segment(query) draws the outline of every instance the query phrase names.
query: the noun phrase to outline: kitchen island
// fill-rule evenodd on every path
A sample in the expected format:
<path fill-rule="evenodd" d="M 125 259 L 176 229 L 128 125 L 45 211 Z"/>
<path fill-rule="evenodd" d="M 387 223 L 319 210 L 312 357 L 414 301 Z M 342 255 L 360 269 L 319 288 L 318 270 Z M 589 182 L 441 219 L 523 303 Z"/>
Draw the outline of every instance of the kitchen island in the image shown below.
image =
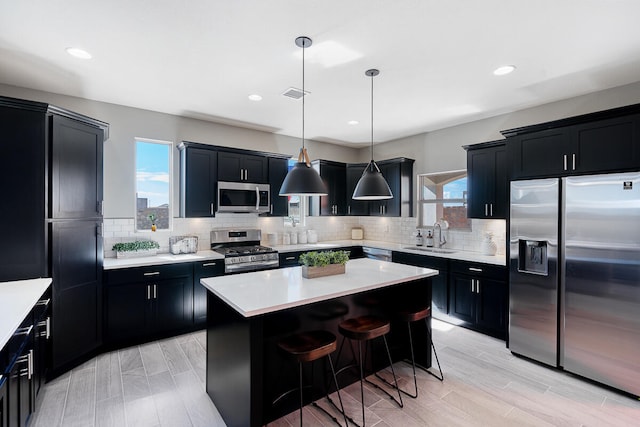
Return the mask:
<path fill-rule="evenodd" d="M 305 280 L 301 274 L 301 267 L 294 267 L 202 279 L 201 283 L 208 289 L 207 351 L 207 392 L 229 426 L 256 426 L 263 425 L 296 409 L 299 402 L 294 397 L 274 408 L 271 403 L 274 397 L 297 384 L 297 368 L 278 354 L 276 343 L 282 337 L 305 330 L 324 329 L 332 332 L 341 340 L 337 325 L 347 318 L 370 314 L 393 317 L 393 309 L 408 303 L 430 304 L 431 298 L 430 278 L 439 272 L 435 270 L 369 259 L 349 260 L 345 274 Z M 407 357 L 409 345 L 405 326 L 392 324 L 390 339 L 391 352 L 394 361 Z M 307 378 L 314 378 L 314 393 L 304 396 L 309 402 L 323 396 L 324 363 L 305 366 Z M 374 365 L 368 360 L 367 368 L 376 370 L 385 367 L 384 350 L 376 347 L 379 343 L 374 343 L 373 352 L 378 355 Z M 423 366 L 430 366 L 431 356 L 428 348 L 416 348 L 416 358 Z M 344 371 L 338 379 L 342 388 L 358 379 L 356 372 Z M 352 359 L 347 345 L 336 365 L 341 368 Z M 425 323 L 416 323 L 414 334 L 425 334 Z"/>

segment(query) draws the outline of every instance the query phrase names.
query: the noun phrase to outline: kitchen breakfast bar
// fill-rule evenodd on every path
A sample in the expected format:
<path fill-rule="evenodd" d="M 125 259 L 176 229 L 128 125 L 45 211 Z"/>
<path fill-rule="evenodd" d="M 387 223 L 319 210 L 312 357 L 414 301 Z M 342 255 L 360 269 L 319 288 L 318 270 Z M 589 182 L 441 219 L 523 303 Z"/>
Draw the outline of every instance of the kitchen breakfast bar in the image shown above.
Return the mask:
<path fill-rule="evenodd" d="M 392 358 L 395 362 L 409 357 L 409 342 L 406 325 L 397 325 L 393 320 L 395 310 L 414 304 L 431 305 L 431 277 L 439 274 L 436 270 L 364 258 L 350 260 L 346 266 L 346 273 L 310 279 L 302 278 L 301 266 L 201 279 L 201 283 L 208 289 L 207 349 L 206 386 L 207 392 L 228 426 L 258 426 L 263 425 L 297 409 L 299 404 L 296 393 L 274 406 L 272 402 L 275 397 L 299 384 L 297 366 L 279 354 L 275 342 L 293 333 L 319 329 L 330 331 L 341 341 L 338 325 L 342 320 L 363 315 L 375 315 L 387 317 L 392 321 L 389 337 Z M 305 384 L 314 384 L 308 393 L 305 387 L 305 405 L 324 396 L 326 366 L 320 361 L 305 366 Z M 370 373 L 384 368 L 388 363 L 381 340 L 374 340 L 365 368 Z M 431 366 L 431 355 L 428 345 L 416 344 L 415 352 L 416 362 L 426 367 Z M 345 370 L 337 377 L 341 388 L 359 379 L 357 370 Z M 339 360 L 334 361 L 337 370 L 354 361 L 346 343 Z M 425 322 L 412 323 L 414 337 L 426 337 Z"/>

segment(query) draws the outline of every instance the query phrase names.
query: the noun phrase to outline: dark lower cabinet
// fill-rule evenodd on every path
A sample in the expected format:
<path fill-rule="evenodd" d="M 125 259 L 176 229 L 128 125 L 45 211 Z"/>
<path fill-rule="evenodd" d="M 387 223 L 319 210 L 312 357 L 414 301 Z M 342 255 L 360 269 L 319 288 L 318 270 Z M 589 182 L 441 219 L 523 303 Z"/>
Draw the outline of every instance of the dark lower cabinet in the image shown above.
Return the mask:
<path fill-rule="evenodd" d="M 439 319 L 445 320 L 449 310 L 448 304 L 449 300 L 448 273 L 448 259 L 394 251 L 392 254 L 392 261 L 398 263 L 434 269 L 439 271 L 439 275 L 431 278 L 432 294 L 432 316 Z"/>
<path fill-rule="evenodd" d="M 207 290 L 200 282 L 201 278 L 220 276 L 224 274 L 224 260 L 211 260 L 194 263 L 193 297 L 193 322 L 195 327 L 205 327 L 207 320 Z"/>
<path fill-rule="evenodd" d="M 7 383 L 5 375 L 0 374 L 0 427 L 8 427 L 7 414 Z"/>
<path fill-rule="evenodd" d="M 291 267 L 300 265 L 299 260 L 300 255 L 307 252 L 314 251 L 314 249 L 311 249 L 302 251 L 282 252 L 279 252 L 279 268 Z M 345 250 L 350 252 L 349 257 L 353 259 L 365 257 L 361 246 L 351 246 L 349 247 L 338 247 L 329 249 L 319 250 L 318 252 Z"/>
<path fill-rule="evenodd" d="M 193 267 L 189 262 L 184 264 L 141 267 L 117 270 L 108 270 L 106 276 L 106 303 L 105 308 L 107 344 L 111 346 L 120 343 L 139 341 L 145 341 L 169 334 L 190 329 L 193 324 Z"/>
<path fill-rule="evenodd" d="M 459 261 L 451 261 L 450 286 L 451 291 L 449 309 L 449 315 L 463 321 L 462 325 L 502 339 L 506 339 L 508 299 L 507 273 L 505 267 Z"/>

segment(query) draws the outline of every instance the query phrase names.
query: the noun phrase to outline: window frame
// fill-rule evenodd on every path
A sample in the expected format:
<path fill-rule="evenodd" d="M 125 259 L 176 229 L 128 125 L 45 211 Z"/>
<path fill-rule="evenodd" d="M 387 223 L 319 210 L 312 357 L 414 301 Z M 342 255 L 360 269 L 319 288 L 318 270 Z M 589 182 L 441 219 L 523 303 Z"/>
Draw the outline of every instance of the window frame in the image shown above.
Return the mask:
<path fill-rule="evenodd" d="M 173 149 L 174 145 L 173 141 L 162 140 L 140 137 L 134 137 L 134 178 L 135 182 L 134 201 L 134 233 L 164 233 L 173 231 L 173 180 Z M 139 142 L 152 144 L 165 145 L 168 147 L 168 160 L 167 158 L 168 167 L 168 228 L 159 228 L 155 231 L 148 229 L 138 227 L 138 150 L 137 150 Z"/>
<path fill-rule="evenodd" d="M 468 179 L 467 182 L 467 189 L 463 194 L 463 198 L 455 198 L 423 199 L 422 182 L 424 177 L 446 176 L 451 175 L 452 179 L 448 180 L 444 179 L 441 183 L 435 184 L 444 186 L 449 183 L 469 176 L 466 169 L 420 174 L 416 175 L 416 188 L 417 214 L 418 218 L 417 223 L 417 228 L 429 228 L 434 226 L 434 224 L 427 224 L 423 223 L 425 206 L 435 204 L 437 210 L 436 219 L 437 220 L 442 216 L 441 213 L 445 203 L 459 203 L 468 208 Z M 471 222 L 467 214 L 467 227 L 456 226 L 455 224 L 450 224 L 450 229 L 464 231 L 471 231 Z"/>

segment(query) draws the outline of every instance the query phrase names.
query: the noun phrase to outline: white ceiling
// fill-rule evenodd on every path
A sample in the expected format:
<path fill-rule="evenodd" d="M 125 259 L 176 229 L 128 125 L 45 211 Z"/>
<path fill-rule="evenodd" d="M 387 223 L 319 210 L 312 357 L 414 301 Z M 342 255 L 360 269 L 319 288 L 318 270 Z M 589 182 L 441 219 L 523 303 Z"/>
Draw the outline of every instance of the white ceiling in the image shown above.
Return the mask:
<path fill-rule="evenodd" d="M 370 142 L 370 78 L 363 74 L 369 68 L 381 69 L 375 80 L 375 142 L 386 141 L 633 82 L 640 81 L 640 0 L 165 0 L 0 0 L 0 83 L 24 87 L 275 132 L 298 137 L 301 133 L 301 102 L 280 95 L 290 86 L 301 88 L 302 72 L 301 50 L 293 42 L 298 35 L 311 36 L 314 45 L 306 50 L 306 108 L 305 137 L 347 145 Z M 92 60 L 80 60 L 67 55 L 65 47 L 81 47 L 94 55 Z M 491 74 L 495 68 L 506 63 L 518 66 L 516 72 L 500 78 Z M 338 56 L 336 44 L 352 52 L 346 57 Z M 264 98 L 256 103 L 246 97 L 255 92 Z M 359 126 L 347 125 L 348 120 L 359 120 Z"/>

